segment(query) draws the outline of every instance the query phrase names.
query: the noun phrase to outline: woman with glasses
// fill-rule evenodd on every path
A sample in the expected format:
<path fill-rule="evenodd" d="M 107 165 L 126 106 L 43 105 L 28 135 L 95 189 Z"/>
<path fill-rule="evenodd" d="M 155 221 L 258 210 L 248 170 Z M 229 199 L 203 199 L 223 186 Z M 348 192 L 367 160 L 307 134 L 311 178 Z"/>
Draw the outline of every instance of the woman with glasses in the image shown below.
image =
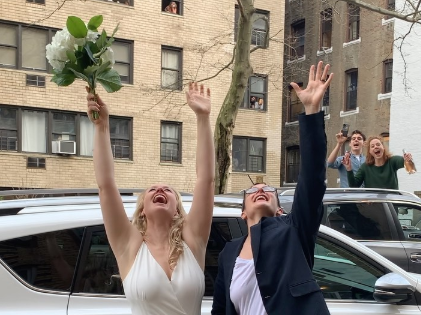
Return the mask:
<path fill-rule="evenodd" d="M 321 100 L 334 75 L 328 76 L 329 66 L 319 62 L 316 69 L 314 65 L 310 68 L 307 88 L 303 91 L 295 82 L 291 84 L 305 108 L 305 113 L 299 116 L 301 164 L 300 172 L 291 213 L 283 217 L 276 189 L 265 184 L 257 184 L 244 191 L 243 209 L 241 216 L 246 222 L 248 227 L 248 234 L 241 238 L 228 242 L 219 257 L 218 273 L 215 284 L 212 314 L 243 315 L 312 315 L 325 315 L 329 313 L 321 291 L 312 274 L 315 242 L 323 214 L 322 199 L 325 191 L 326 153 L 326 136 L 324 130 L 324 116 L 320 109 Z"/>

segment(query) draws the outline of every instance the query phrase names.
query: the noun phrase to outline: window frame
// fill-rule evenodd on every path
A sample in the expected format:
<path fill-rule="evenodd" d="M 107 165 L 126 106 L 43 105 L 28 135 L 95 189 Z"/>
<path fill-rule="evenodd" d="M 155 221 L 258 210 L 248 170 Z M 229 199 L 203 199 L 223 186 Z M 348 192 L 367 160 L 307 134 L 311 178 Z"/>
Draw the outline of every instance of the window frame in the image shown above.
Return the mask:
<path fill-rule="evenodd" d="M 13 106 L 0 104 L 0 108 L 6 108 L 16 110 L 17 122 L 17 150 L 0 151 L 1 152 L 33 153 L 38 155 L 56 155 L 52 153 L 53 129 L 53 114 L 56 113 L 74 115 L 75 117 L 75 140 L 69 140 L 76 142 L 76 152 L 75 156 L 89 158 L 93 158 L 93 155 L 81 155 L 81 136 L 83 136 L 81 132 L 80 125 L 81 117 L 87 117 L 86 113 L 81 112 L 65 111 L 35 107 Z M 24 151 L 22 145 L 23 141 L 23 112 L 26 111 L 43 112 L 46 116 L 46 152 L 34 152 Z M 113 158 L 117 160 L 133 160 L 133 118 L 125 116 L 118 116 L 112 115 L 110 119 L 128 120 L 129 136 L 129 140 L 128 138 L 130 149 L 130 155 L 129 159 L 125 158 Z"/>
<path fill-rule="evenodd" d="M 305 46 L 306 36 L 305 19 L 301 19 L 291 24 L 290 29 L 290 42 L 291 42 L 289 51 L 289 55 L 290 59 L 296 59 L 301 58 L 305 56 Z M 303 37 L 303 43 L 304 44 L 300 45 L 300 38 Z M 298 30 L 302 30 L 302 34 L 303 35 L 299 34 Z M 302 28 L 298 28 L 298 26 L 302 26 Z"/>
<path fill-rule="evenodd" d="M 184 0 L 161 0 L 161 12 L 170 14 L 171 15 L 183 16 L 184 10 Z M 166 6 L 168 5 L 172 2 L 174 2 L 178 3 L 178 13 L 173 13 L 165 11 Z M 168 3 L 167 5 L 163 4 L 165 3 L 163 2 Z"/>
<path fill-rule="evenodd" d="M 162 45 L 161 48 L 161 81 L 160 83 L 161 89 L 167 90 L 178 91 L 176 90 L 181 91 L 183 86 L 183 49 L 178 47 L 168 46 Z M 174 51 L 178 53 L 179 69 L 164 68 L 163 65 L 163 59 L 162 59 L 164 50 L 165 51 Z M 178 84 L 176 88 L 167 87 L 163 86 L 163 70 L 177 71 L 178 73 Z"/>
<path fill-rule="evenodd" d="M 344 90 L 345 94 L 344 101 L 345 99 L 344 106 L 344 111 L 350 111 L 355 110 L 358 106 L 358 68 L 353 68 L 346 71 L 345 72 L 345 86 Z M 348 90 L 352 85 L 352 84 L 348 86 L 348 77 L 352 82 L 352 78 L 351 76 L 355 74 L 356 73 L 357 78 L 356 82 L 356 86 L 355 90 L 349 91 Z M 354 102 L 351 102 L 351 97 L 353 100 L 353 96 L 349 94 L 353 92 L 356 92 L 355 98 L 355 108 L 351 107 L 352 106 Z"/>
<path fill-rule="evenodd" d="M 383 62 L 383 87 L 382 92 L 383 94 L 390 93 L 393 91 L 393 59 L 388 59 Z M 388 75 L 388 68 L 390 65 L 391 69 L 389 69 L 391 73 L 390 78 Z M 389 85 L 390 87 L 390 88 L 388 87 Z"/>
<path fill-rule="evenodd" d="M 116 38 L 115 37 L 114 43 L 124 44 L 128 45 L 129 53 L 129 60 L 128 62 L 115 60 L 115 64 L 128 65 L 129 67 L 129 73 L 127 82 L 122 80 L 123 85 L 124 84 L 128 84 L 132 85 L 133 83 L 133 76 L 134 69 L 133 71 L 134 59 L 134 46 L 133 41 L 124 39 Z M 121 79 L 121 75 L 119 73 L 120 77 Z"/>
<path fill-rule="evenodd" d="M 19 129 L 20 131 L 19 123 L 20 119 L 19 118 L 19 113 L 17 109 L 12 106 L 4 106 L 0 105 L 0 109 L 15 110 L 16 112 L 15 117 L 16 125 L 15 129 L 8 128 L 1 126 L 0 127 L 0 141 L 3 137 L 2 134 L 4 131 L 7 135 L 8 132 L 16 132 L 16 136 L 15 145 L 16 150 L 7 150 L 9 149 L 3 150 L 1 149 L 2 147 L 0 142 L 0 151 L 1 152 L 18 152 L 19 148 L 20 141 L 19 140 Z M 8 139 L 13 137 L 6 136 L 6 143 L 8 143 Z"/>
<path fill-rule="evenodd" d="M 17 27 L 15 28 L 17 29 L 16 34 L 17 38 L 16 39 L 17 46 L 4 45 L 0 45 L 0 47 L 12 47 L 16 49 L 16 65 L 12 66 L 4 65 L 0 64 L 0 68 L 4 68 L 11 69 L 27 71 L 33 71 L 45 73 L 52 73 L 52 68 L 48 62 L 48 61 L 45 55 L 46 70 L 39 69 L 33 68 L 27 68 L 22 66 L 23 56 L 22 29 L 33 29 L 45 31 L 47 32 L 47 43 L 51 43 L 53 37 L 57 29 L 45 27 L 37 25 L 29 24 L 18 23 L 7 21 L 1 20 L 0 24 Z"/>
<path fill-rule="evenodd" d="M 300 155 L 300 149 L 299 145 L 292 145 L 294 146 L 289 146 L 285 148 L 286 153 L 285 166 L 285 182 L 288 183 L 297 183 L 300 169 L 301 156 Z M 296 155 L 298 163 L 289 164 L 289 154 L 293 152 L 296 154 Z M 294 169 L 294 172 L 291 173 L 290 167 Z M 295 178 L 293 178 L 295 174 L 296 172 L 296 180 L 294 181 Z"/>
<path fill-rule="evenodd" d="M 242 109 L 254 110 L 263 111 L 267 111 L 268 105 L 268 76 L 263 74 L 259 74 L 255 73 L 249 77 L 247 87 L 244 94 L 244 98 L 241 106 L 239 107 Z M 263 109 L 256 108 L 252 108 L 250 107 L 251 87 L 251 81 L 252 77 L 255 78 L 262 78 L 263 84 L 263 92 L 255 93 L 253 94 L 262 94 L 263 96 Z"/>
<path fill-rule="evenodd" d="M 233 166 L 232 164 L 232 170 L 233 172 L 244 173 L 257 173 L 259 174 L 266 173 L 267 161 L 266 162 L 267 154 L 267 138 L 257 137 L 250 137 L 246 136 L 234 135 L 233 138 L 232 142 L 231 159 L 232 161 L 234 159 L 233 155 L 234 147 L 234 140 L 237 139 L 242 140 L 246 140 L 246 170 L 235 170 Z M 259 141 L 263 142 L 262 144 L 263 150 L 262 155 L 258 155 L 256 154 L 252 155 L 248 152 L 250 152 L 250 141 Z M 262 157 L 262 169 L 261 171 L 257 171 L 251 170 L 249 159 L 252 156 Z"/>
<path fill-rule="evenodd" d="M 238 32 L 238 26 L 240 15 L 239 9 L 238 5 L 235 5 L 234 16 L 234 42 L 237 42 Z M 269 42 L 266 43 L 266 42 L 261 45 L 253 44 L 253 38 L 252 40 L 253 32 L 254 31 L 258 31 L 265 32 L 265 38 L 266 40 L 268 29 L 267 27 L 266 30 L 264 30 L 258 29 L 253 26 L 255 25 L 252 25 L 251 34 L 251 45 L 254 46 L 260 47 L 263 49 L 265 49 L 269 47 Z M 259 9 L 256 9 L 254 14 L 252 15 L 256 14 L 265 15 L 268 21 L 267 22 L 269 26 L 270 24 L 270 11 L 263 10 Z"/>
<path fill-rule="evenodd" d="M 174 121 L 161 120 L 160 123 L 160 163 L 183 164 L 182 163 L 182 122 Z M 165 143 L 169 143 L 174 144 L 171 142 L 163 142 L 163 140 L 162 129 L 163 125 L 167 125 L 176 126 L 178 129 L 178 137 L 177 141 L 178 149 L 178 159 L 177 161 L 169 160 L 162 160 L 162 144 Z"/>
<path fill-rule="evenodd" d="M 300 113 L 304 112 L 304 106 L 293 88 L 290 86 L 288 86 L 287 106 L 287 122 L 289 123 L 296 122 L 298 121 L 298 117 Z M 299 105 L 297 104 L 301 104 L 303 108 L 303 111 L 298 114 L 297 115 L 297 119 L 293 120 L 292 113 L 293 113 L 292 108 L 293 105 Z M 292 96 L 294 92 L 297 99 L 293 102 L 292 99 Z M 299 87 L 303 87 L 303 82 L 299 82 L 297 83 Z"/>
<path fill-rule="evenodd" d="M 333 22 L 333 12 L 332 8 L 328 8 L 320 12 L 320 31 L 319 48 L 320 50 L 327 49 L 332 47 L 332 42 Z M 328 32 L 324 31 L 329 25 L 325 25 L 327 24 L 325 23 L 330 24 L 330 34 L 329 36 L 330 46 L 323 46 L 323 44 L 324 36 L 322 36 Z"/>
<path fill-rule="evenodd" d="M 116 158 L 115 156 L 115 152 L 112 152 L 114 160 L 133 160 L 133 121 L 131 118 L 122 116 L 110 116 L 109 118 L 111 123 L 111 119 L 118 120 L 123 120 L 128 122 L 128 138 L 123 138 L 115 137 L 113 138 L 110 133 L 110 142 L 112 143 L 113 140 L 125 140 L 129 141 L 129 157 L 127 158 Z"/>
<path fill-rule="evenodd" d="M 348 4 L 347 9 L 348 22 L 347 39 L 348 42 L 352 41 L 357 40 L 360 38 L 360 13 L 361 11 L 359 6 L 355 6 L 351 4 Z M 354 24 L 355 22 L 356 34 L 354 34 L 353 27 L 354 29 Z"/>

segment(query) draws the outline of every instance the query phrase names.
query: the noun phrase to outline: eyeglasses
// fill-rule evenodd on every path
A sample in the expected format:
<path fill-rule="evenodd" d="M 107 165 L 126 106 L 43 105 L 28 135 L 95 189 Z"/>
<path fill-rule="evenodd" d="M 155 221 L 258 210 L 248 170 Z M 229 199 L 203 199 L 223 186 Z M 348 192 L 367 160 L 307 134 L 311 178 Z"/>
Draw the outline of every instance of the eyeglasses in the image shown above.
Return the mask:
<path fill-rule="evenodd" d="M 248 194 L 252 194 L 258 192 L 259 190 L 263 190 L 265 192 L 271 192 L 276 193 L 276 188 L 269 186 L 265 186 L 261 187 L 252 187 L 243 191 L 245 195 Z"/>

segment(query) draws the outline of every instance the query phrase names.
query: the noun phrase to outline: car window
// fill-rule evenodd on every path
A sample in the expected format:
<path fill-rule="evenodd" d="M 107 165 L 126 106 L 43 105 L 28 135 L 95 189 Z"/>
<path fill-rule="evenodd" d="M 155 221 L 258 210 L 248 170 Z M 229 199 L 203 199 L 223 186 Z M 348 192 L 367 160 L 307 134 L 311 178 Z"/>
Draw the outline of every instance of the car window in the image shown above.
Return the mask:
<path fill-rule="evenodd" d="M 321 289 L 325 298 L 326 299 L 374 300 L 373 295 L 375 283 L 379 277 L 383 276 L 384 273 L 347 249 L 337 245 L 332 242 L 322 238 L 318 237 L 315 248 L 315 259 L 314 263 L 313 274 Z"/>
<path fill-rule="evenodd" d="M 34 235 L 26 236 L 0 242 L 0 258 L 18 275 L 29 284 L 35 287 L 43 289 L 59 291 L 70 291 L 76 263 L 79 253 L 81 241 L 83 233 L 83 228 L 72 229 L 52 232 Z"/>
<path fill-rule="evenodd" d="M 98 294 L 111 294 L 124 295 L 124 291 L 117 264 L 115 257 L 108 242 L 107 236 L 103 227 L 98 227 L 92 233 L 88 233 L 87 238 L 89 241 L 89 250 L 82 255 L 80 266 L 80 271 L 74 292 L 78 292 Z M 214 283 L 216 279 L 219 253 L 224 247 L 226 242 L 232 238 L 228 219 L 218 218 L 213 220 L 211 231 L 207 247 L 205 262 L 205 296 L 213 296 Z"/>
<path fill-rule="evenodd" d="M 363 202 L 361 203 L 352 203 L 330 204 L 325 205 L 325 217 L 322 223 L 327 226 L 332 228 L 356 240 L 392 240 L 391 230 L 388 222 L 385 208 L 383 203 L 377 203 Z"/>
<path fill-rule="evenodd" d="M 410 241 L 421 241 L 421 208 L 417 206 L 409 204 L 393 204 L 396 212 L 404 234 L 406 239 Z"/>

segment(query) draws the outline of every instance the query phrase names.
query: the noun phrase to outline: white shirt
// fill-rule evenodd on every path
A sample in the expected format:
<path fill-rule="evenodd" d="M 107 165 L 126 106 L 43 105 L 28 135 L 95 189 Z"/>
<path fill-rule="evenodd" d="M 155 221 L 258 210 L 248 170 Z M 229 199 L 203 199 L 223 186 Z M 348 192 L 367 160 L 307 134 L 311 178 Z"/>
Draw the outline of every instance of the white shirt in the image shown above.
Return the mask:
<path fill-rule="evenodd" d="M 249 260 L 237 257 L 230 287 L 230 297 L 238 315 L 267 315 L 266 311 L 264 307 L 255 272 L 254 263 L 253 259 Z"/>

